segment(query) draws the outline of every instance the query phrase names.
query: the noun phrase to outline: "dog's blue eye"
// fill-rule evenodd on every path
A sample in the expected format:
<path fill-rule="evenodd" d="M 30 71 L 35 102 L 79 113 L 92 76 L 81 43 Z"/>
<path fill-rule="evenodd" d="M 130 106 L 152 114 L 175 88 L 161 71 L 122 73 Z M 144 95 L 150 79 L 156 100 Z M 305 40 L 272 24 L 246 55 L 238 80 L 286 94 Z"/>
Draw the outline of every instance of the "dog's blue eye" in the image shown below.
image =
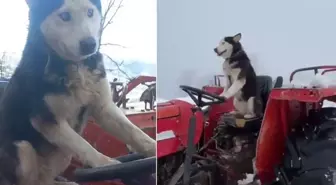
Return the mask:
<path fill-rule="evenodd" d="M 94 12 L 93 9 L 88 9 L 87 14 L 88 17 L 92 17 Z"/>
<path fill-rule="evenodd" d="M 60 13 L 59 16 L 62 20 L 66 22 L 71 20 L 71 14 L 68 12 L 62 12 L 64 13 Z"/>

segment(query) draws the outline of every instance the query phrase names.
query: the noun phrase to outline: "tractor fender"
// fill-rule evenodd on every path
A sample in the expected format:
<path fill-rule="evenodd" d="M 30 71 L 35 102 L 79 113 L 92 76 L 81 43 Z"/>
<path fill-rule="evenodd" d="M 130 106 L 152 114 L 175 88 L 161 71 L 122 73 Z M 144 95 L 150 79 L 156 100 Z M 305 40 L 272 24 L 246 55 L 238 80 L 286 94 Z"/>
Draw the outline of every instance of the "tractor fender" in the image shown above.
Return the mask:
<path fill-rule="evenodd" d="M 157 156 L 158 158 L 173 154 L 180 151 L 185 149 L 187 145 L 188 135 L 189 120 L 193 114 L 191 108 L 195 106 L 185 101 L 181 100 L 172 100 L 167 102 L 158 104 L 157 109 Z M 203 132 L 203 123 L 204 115 L 200 112 L 195 113 L 196 119 L 196 131 L 194 139 L 194 144 L 199 143 L 201 136 Z"/>

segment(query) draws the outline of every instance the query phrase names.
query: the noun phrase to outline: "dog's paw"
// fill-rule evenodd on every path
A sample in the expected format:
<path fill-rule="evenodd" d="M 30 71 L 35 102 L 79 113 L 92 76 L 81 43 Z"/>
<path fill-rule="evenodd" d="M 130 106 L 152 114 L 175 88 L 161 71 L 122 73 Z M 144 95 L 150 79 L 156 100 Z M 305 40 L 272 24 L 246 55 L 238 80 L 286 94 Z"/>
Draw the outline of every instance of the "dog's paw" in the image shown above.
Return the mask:
<path fill-rule="evenodd" d="M 228 93 L 224 92 L 219 95 L 219 96 L 224 98 L 227 99 L 226 96 L 227 98 L 227 94 Z"/>
<path fill-rule="evenodd" d="M 245 114 L 244 117 L 244 119 L 251 119 L 256 117 L 256 115 L 254 114 Z"/>
<path fill-rule="evenodd" d="M 238 111 L 234 110 L 230 112 L 229 113 L 229 114 L 236 115 L 238 114 Z"/>
<path fill-rule="evenodd" d="M 110 157 L 107 161 L 107 163 L 102 165 L 102 166 L 113 165 L 120 164 L 121 162 L 115 159 L 111 158 Z"/>
<path fill-rule="evenodd" d="M 117 160 L 104 155 L 102 156 L 101 156 L 100 160 L 96 162 L 96 163 L 91 166 L 93 167 L 98 167 L 110 165 L 120 164 L 121 162 Z"/>

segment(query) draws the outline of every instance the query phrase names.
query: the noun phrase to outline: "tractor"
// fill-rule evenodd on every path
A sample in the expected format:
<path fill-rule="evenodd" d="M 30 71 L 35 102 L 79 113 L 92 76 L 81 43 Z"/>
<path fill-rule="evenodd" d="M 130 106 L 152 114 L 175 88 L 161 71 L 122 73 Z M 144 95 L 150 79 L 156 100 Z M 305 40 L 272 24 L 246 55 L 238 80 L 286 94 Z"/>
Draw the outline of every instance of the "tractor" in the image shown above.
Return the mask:
<path fill-rule="evenodd" d="M 335 101 L 336 87 L 321 88 L 295 87 L 283 88 L 283 77 L 278 77 L 273 81 L 270 76 L 257 76 L 258 84 L 261 98 L 265 107 L 263 116 L 249 120 L 229 114 L 233 109 L 232 99 L 226 100 L 219 96 L 225 89 L 219 85 L 219 76 L 215 76 L 215 86 L 206 86 L 201 89 L 183 85 L 179 87 L 189 95 L 189 99 L 176 99 L 157 104 L 157 148 L 158 166 L 157 173 L 158 185 L 236 185 L 249 174 L 253 174 L 254 178 L 263 184 L 277 184 L 279 180 L 288 178 L 283 178 L 286 173 L 280 166 L 283 162 L 286 140 L 294 123 L 307 120 L 312 111 L 319 111 L 322 107 L 323 100 Z M 290 75 L 290 82 L 298 71 L 314 70 L 316 75 L 320 69 L 328 70 L 336 68 L 336 66 L 315 66 L 317 67 L 304 68 L 296 70 Z M 289 184 L 288 180 L 280 185 Z"/>
<path fill-rule="evenodd" d="M 122 82 L 119 82 L 117 78 L 114 78 L 112 82 L 110 82 L 111 89 L 113 96 L 113 100 L 119 108 L 121 105 L 123 109 L 132 109 L 132 107 L 128 107 L 127 108 L 126 103 L 130 100 L 125 96 L 136 87 L 141 84 L 147 86 L 147 90 L 143 91 L 140 97 L 140 101 L 146 102 L 145 103 L 145 110 L 154 110 L 153 107 L 155 101 L 156 83 L 156 77 L 150 76 L 142 76 L 144 75 L 136 77 L 130 80 L 127 85 L 124 86 Z M 148 109 L 147 108 L 147 103 L 149 103 L 150 108 Z"/>

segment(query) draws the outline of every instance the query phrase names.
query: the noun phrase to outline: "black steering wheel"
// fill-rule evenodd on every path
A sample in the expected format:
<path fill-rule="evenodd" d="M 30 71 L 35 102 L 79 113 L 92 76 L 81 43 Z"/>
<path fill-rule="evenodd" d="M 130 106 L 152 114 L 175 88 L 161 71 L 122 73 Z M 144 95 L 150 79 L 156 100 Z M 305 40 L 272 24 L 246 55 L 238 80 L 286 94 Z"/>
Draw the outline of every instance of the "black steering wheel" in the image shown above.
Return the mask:
<path fill-rule="evenodd" d="M 184 85 L 181 85 L 180 88 L 188 94 L 198 107 L 201 107 L 209 105 L 218 104 L 222 103 L 226 101 L 227 100 L 223 97 L 217 96 L 219 95 L 212 94 L 201 89 L 196 88 Z M 208 102 L 202 101 L 204 100 L 202 99 L 211 100 Z"/>
<path fill-rule="evenodd" d="M 75 169 L 74 175 L 76 182 L 96 182 L 110 180 L 121 180 L 124 184 L 129 185 L 144 185 L 142 184 L 151 185 L 156 185 L 156 180 L 153 175 L 156 171 L 156 157 L 144 158 L 144 156 L 134 153 L 136 154 L 132 154 L 115 158 L 121 162 L 121 164 L 111 165 L 101 167 L 81 169 Z"/>

